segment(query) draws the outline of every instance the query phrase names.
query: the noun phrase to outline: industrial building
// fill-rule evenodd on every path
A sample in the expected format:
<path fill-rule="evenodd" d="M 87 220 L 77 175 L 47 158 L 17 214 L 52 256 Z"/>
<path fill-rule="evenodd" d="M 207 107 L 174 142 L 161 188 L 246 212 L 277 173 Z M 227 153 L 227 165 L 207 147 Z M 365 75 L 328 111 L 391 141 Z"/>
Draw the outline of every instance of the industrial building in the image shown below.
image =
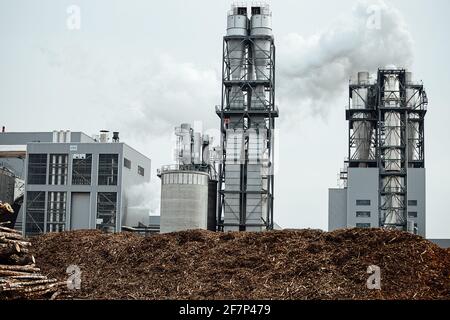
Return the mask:
<path fill-rule="evenodd" d="M 345 163 L 345 168 L 339 173 L 343 188 L 329 189 L 329 230 L 351 227 L 369 228 L 374 227 L 394 228 L 425 236 L 426 225 L 425 158 L 424 120 L 427 110 L 428 100 L 423 84 L 414 82 L 411 73 L 405 69 L 379 69 L 375 79 L 371 79 L 368 72 L 359 72 L 357 82 L 351 82 L 349 88 L 349 106 L 346 111 L 346 118 L 348 122 L 348 158 Z"/>
<path fill-rule="evenodd" d="M 100 229 L 108 231 L 120 231 L 125 227 L 141 227 L 149 224 L 149 212 L 129 206 L 129 187 L 142 184 L 150 181 L 151 160 L 126 144 L 119 141 L 119 136 L 116 131 L 111 138 L 108 131 L 102 131 L 97 137 L 91 137 L 81 132 L 56 131 L 52 132 L 0 132 L 0 151 L 2 166 L 7 168 L 15 177 L 24 179 L 23 204 L 15 227 L 20 229 L 28 236 L 48 232 L 83 229 Z"/>
<path fill-rule="evenodd" d="M 279 114 L 275 104 L 275 47 L 272 29 L 272 14 L 268 5 L 254 5 L 250 7 L 243 5 L 233 5 L 227 19 L 227 32 L 223 39 L 222 82 L 222 99 L 221 106 L 216 108 L 216 113 L 220 117 L 221 139 L 221 162 L 219 170 L 217 224 L 218 230 L 229 231 L 259 231 L 273 229 L 273 200 L 274 178 L 273 174 L 274 160 L 274 137 L 275 119 Z"/>
<path fill-rule="evenodd" d="M 158 175 L 161 179 L 160 233 L 164 233 L 195 229 L 200 229 L 216 231 L 217 178 L 214 161 L 211 151 L 210 137 L 194 131 L 190 124 L 183 124 L 175 129 L 176 140 L 175 157 L 176 164 L 164 166 L 158 170 Z"/>

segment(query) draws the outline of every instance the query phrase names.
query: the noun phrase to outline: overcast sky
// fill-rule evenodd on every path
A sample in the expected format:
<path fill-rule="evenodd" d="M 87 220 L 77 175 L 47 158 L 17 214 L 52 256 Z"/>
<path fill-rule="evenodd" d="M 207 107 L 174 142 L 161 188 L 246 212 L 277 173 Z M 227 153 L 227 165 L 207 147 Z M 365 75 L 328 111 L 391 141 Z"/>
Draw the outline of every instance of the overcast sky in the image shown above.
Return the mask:
<path fill-rule="evenodd" d="M 226 14 L 232 2 L 226 0 L 170 0 L 166 1 L 126 0 L 70 0 L 0 0 L 0 125 L 5 125 L 8 131 L 47 131 L 65 129 L 93 134 L 102 129 L 121 132 L 121 139 L 152 158 L 152 184 L 137 191 L 136 197 L 156 214 L 159 207 L 159 182 L 155 171 L 160 165 L 172 163 L 173 128 L 183 122 L 201 122 L 205 131 L 216 133 L 220 123 L 214 111 L 214 106 L 220 103 L 220 81 L 222 38 L 226 27 Z M 347 125 L 344 112 L 348 97 L 348 79 L 359 70 L 376 71 L 377 67 L 392 65 L 410 68 L 416 80 L 423 80 L 430 100 L 426 122 L 427 209 L 427 236 L 437 238 L 450 237 L 450 169 L 450 108 L 448 102 L 450 83 L 450 47 L 448 41 L 450 2 L 446 0 L 396 0 L 388 1 L 320 0 L 314 1 L 278 0 L 272 2 L 273 25 L 277 50 L 277 104 L 280 110 L 275 187 L 275 219 L 282 227 L 327 229 L 327 206 L 328 188 L 337 186 L 337 174 L 347 152 Z M 80 26 L 78 30 L 76 14 L 80 9 Z"/>

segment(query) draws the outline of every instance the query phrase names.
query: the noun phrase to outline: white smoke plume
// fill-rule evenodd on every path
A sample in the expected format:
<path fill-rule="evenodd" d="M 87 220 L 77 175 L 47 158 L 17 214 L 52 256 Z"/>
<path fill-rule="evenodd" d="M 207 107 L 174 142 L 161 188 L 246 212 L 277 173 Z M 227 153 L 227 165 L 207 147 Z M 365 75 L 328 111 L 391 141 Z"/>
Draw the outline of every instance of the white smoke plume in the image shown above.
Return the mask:
<path fill-rule="evenodd" d="M 96 110 L 105 110 L 103 121 L 114 126 L 114 128 L 138 135 L 151 135 L 170 134 L 174 126 L 184 122 L 192 122 L 203 119 L 207 128 L 217 124 L 214 108 L 220 98 L 220 70 L 196 65 L 188 62 L 181 62 L 165 53 L 131 59 L 117 60 L 117 56 L 112 56 L 107 52 L 97 52 L 90 54 L 88 48 L 78 46 L 54 49 L 41 47 L 40 51 L 51 67 L 58 69 L 69 77 L 84 85 L 84 94 L 89 97 L 89 103 L 94 104 Z M 78 108 L 92 110 L 92 106 L 85 105 Z"/>
<path fill-rule="evenodd" d="M 400 67 L 410 67 L 412 63 L 412 38 L 399 11 L 383 1 L 359 1 L 352 10 L 350 17 L 344 16 L 336 20 L 329 28 L 310 37 L 304 37 L 297 33 L 292 33 L 282 38 L 278 45 L 278 94 L 280 106 L 284 113 L 289 112 L 304 115 L 317 115 L 325 117 L 330 108 L 343 106 L 346 100 L 335 101 L 346 93 L 349 78 L 359 71 L 367 71 L 374 73 L 378 68 L 393 65 Z"/>
<path fill-rule="evenodd" d="M 160 185 L 159 179 L 154 179 L 152 182 L 140 184 L 131 187 L 126 190 L 127 202 L 128 208 L 135 209 L 139 209 L 146 210 L 152 215 L 159 214 Z"/>

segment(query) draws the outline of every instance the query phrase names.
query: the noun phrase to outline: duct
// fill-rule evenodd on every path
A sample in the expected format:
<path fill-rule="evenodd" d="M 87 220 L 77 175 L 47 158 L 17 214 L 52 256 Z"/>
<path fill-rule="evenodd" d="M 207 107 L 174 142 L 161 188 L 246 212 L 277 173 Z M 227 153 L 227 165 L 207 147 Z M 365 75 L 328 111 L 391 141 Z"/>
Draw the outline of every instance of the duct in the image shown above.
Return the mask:
<path fill-rule="evenodd" d="M 201 154 L 202 146 L 202 138 L 201 133 L 197 132 L 193 133 L 193 150 L 192 154 L 193 158 L 193 163 L 196 164 L 201 164 L 202 162 Z"/>
<path fill-rule="evenodd" d="M 271 79 L 270 68 L 269 68 L 271 56 L 271 41 L 268 37 L 272 36 L 272 18 L 268 6 L 264 6 L 262 7 L 252 7 L 251 28 L 251 36 L 255 37 L 251 45 L 252 56 L 254 69 L 252 73 L 252 79 L 259 81 L 267 81 Z M 265 89 L 264 85 L 258 85 L 252 90 L 251 105 L 251 109 L 262 109 L 266 107 Z"/>
<path fill-rule="evenodd" d="M 202 160 L 203 164 L 210 165 L 211 161 L 210 160 L 210 141 L 209 135 L 203 135 L 202 148 Z"/>
<path fill-rule="evenodd" d="M 420 127 L 419 122 L 409 120 L 408 125 L 408 161 L 419 161 L 420 159 L 420 154 L 419 147 L 420 139 L 419 135 L 420 131 Z"/>
<path fill-rule="evenodd" d="M 419 147 L 419 143 L 420 137 L 419 135 L 420 131 L 420 127 L 419 123 L 412 118 L 408 122 L 408 161 L 415 161 L 420 160 Z M 406 96 L 406 104 L 407 108 L 413 109 L 417 109 L 420 104 L 420 100 L 418 92 L 414 88 L 410 87 L 413 85 L 411 72 L 405 72 Z"/>
<path fill-rule="evenodd" d="M 370 152 L 372 132 L 373 128 L 370 122 L 366 120 L 361 120 L 359 121 L 354 121 L 354 137 L 356 150 L 354 156 L 356 160 L 369 160 L 370 156 Z M 370 107 L 368 103 L 369 95 L 369 72 L 358 72 L 358 85 L 362 86 L 352 92 L 352 108 L 360 110 L 369 109 Z M 369 115 L 364 112 L 354 114 L 355 118 L 367 119 Z M 362 162 L 359 167 L 365 167 L 368 165 Z"/>
<path fill-rule="evenodd" d="M 239 225 L 240 221 L 241 203 L 241 194 L 240 194 L 242 182 L 241 177 L 242 174 L 241 169 L 241 165 L 244 161 L 244 133 L 243 129 L 227 129 L 226 154 L 227 164 L 225 170 L 225 189 L 231 193 L 225 194 L 224 201 L 224 221 L 229 224 Z M 237 227 L 225 228 L 226 231 L 230 230 L 238 231 Z"/>
<path fill-rule="evenodd" d="M 175 133 L 177 137 L 177 148 L 176 157 L 177 163 L 181 165 L 185 165 L 192 164 L 193 158 L 192 146 L 193 142 L 192 135 L 192 129 L 190 124 L 184 123 L 179 127 L 175 128 Z"/>

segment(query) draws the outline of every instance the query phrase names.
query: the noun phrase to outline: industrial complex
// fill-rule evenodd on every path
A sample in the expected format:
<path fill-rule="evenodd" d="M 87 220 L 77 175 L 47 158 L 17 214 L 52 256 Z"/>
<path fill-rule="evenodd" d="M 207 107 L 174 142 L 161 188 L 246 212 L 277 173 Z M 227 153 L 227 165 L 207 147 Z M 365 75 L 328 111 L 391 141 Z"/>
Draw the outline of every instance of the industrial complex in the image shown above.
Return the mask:
<path fill-rule="evenodd" d="M 67 130 L 44 132 L 8 132 L 4 126 L 0 133 L 0 300 L 33 299 L 122 299 L 178 300 L 182 305 L 187 300 L 267 300 L 263 305 L 229 304 L 228 315 L 258 315 L 253 311 L 257 306 L 270 311 L 257 316 L 270 316 L 271 299 L 333 300 L 421 300 L 450 298 L 450 239 L 427 240 L 425 123 L 428 107 L 428 97 L 422 82 L 415 81 L 411 71 L 403 68 L 355 64 L 380 69 L 359 72 L 350 81 L 342 133 L 348 133 L 348 148 L 337 188 L 328 189 L 326 181 L 320 195 L 328 195 L 328 231 L 283 229 L 275 223 L 274 210 L 275 188 L 275 124 L 280 115 L 275 99 L 276 51 L 271 10 L 266 3 L 233 4 L 226 18 L 226 32 L 217 37 L 217 48 L 221 48 L 221 88 L 216 87 L 217 106 L 200 105 L 216 120 L 215 135 L 189 123 L 192 119 L 160 118 L 174 126 L 173 162 L 153 164 L 151 158 L 121 140 L 117 131 L 102 130 L 93 135 Z M 294 206 L 288 217 L 327 214 L 302 210 L 301 201 L 316 187 L 310 178 L 291 178 L 294 169 L 290 165 L 286 171 L 292 187 L 287 203 Z M 310 85 L 300 89 L 329 94 L 316 81 L 334 82 L 347 87 L 326 69 L 327 75 L 305 76 Z M 153 186 L 161 189 L 159 215 L 155 215 Z M 212 314 L 219 314 L 220 304 L 211 307 L 195 306 Z M 309 167 L 301 163 L 313 151 L 302 148 L 298 166 Z M 154 124 L 146 117 L 138 135 Z M 325 172 L 325 166 L 315 165 L 314 178 Z M 172 310 L 165 305 L 164 311 L 168 316 Z M 154 162 L 159 161 L 158 154 L 152 154 Z M 189 69 L 189 78 L 198 76 Z M 177 318 L 188 314 L 178 311 Z M 157 185 L 150 185 L 152 175 Z M 150 95 L 159 90 L 151 87 Z"/>
<path fill-rule="evenodd" d="M 357 81 L 351 83 L 349 89 L 349 106 L 346 111 L 346 118 L 349 124 L 348 159 L 343 170 L 340 174 L 344 187 L 340 189 L 329 189 L 329 230 L 353 227 L 367 228 L 380 227 L 397 229 L 410 232 L 425 237 L 425 154 L 424 121 L 427 110 L 428 99 L 422 83 L 413 82 L 412 73 L 402 69 L 380 69 L 375 79 L 371 79 L 368 72 L 359 72 Z"/>
<path fill-rule="evenodd" d="M 126 144 L 119 141 L 119 136 L 117 132 L 111 137 L 105 130 L 95 137 L 91 137 L 81 132 L 56 131 L 52 132 L 0 132 L 0 162 L 3 168 L 2 179 L 2 190 L 15 190 L 8 193 L 12 195 L 1 200 L 19 203 L 20 212 L 16 212 L 15 228 L 28 236 L 49 232 L 83 229 L 99 229 L 107 231 L 120 231 L 125 227 L 140 227 L 149 225 L 149 217 L 146 211 L 129 208 L 128 204 L 127 189 L 131 186 L 150 182 L 151 160 Z M 17 179 L 7 178 L 12 176 Z"/>
<path fill-rule="evenodd" d="M 151 160 L 118 139 L 120 134 L 103 131 L 92 137 L 80 132 L 60 131 L 35 133 L 19 132 L 1 132 L 0 137 L 0 195 L 3 202 L 15 204 L 20 212 L 16 213 L 15 228 L 29 235 L 59 231 L 83 229 L 99 229 L 111 232 L 128 231 L 165 233 L 195 229 L 215 231 L 260 231 L 278 229 L 274 221 L 274 128 L 279 112 L 275 104 L 275 44 L 272 29 L 272 12 L 267 4 L 235 4 L 227 14 L 227 27 L 222 46 L 222 75 L 221 104 L 214 109 L 220 120 L 220 141 L 213 141 L 208 135 L 195 131 L 191 124 L 183 123 L 175 129 L 176 142 L 174 163 L 156 169 L 161 183 L 160 217 L 150 216 L 148 210 L 129 205 L 128 188 L 150 182 Z M 340 173 L 341 187 L 329 190 L 329 206 L 328 219 L 330 231 L 345 228 L 384 228 L 401 230 L 426 237 L 425 143 L 424 124 L 428 100 L 423 84 L 415 82 L 410 71 L 397 68 L 386 68 L 371 76 L 369 72 L 359 72 L 349 87 L 349 105 L 345 112 L 348 123 L 348 157 Z"/>

